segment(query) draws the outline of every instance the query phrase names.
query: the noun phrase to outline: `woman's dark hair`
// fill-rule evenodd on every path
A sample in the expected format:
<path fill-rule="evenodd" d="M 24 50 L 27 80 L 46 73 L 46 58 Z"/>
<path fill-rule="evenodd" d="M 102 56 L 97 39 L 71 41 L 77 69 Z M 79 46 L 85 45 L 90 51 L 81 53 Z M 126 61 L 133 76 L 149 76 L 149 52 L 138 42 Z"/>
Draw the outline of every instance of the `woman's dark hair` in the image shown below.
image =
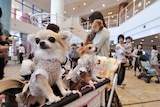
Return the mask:
<path fill-rule="evenodd" d="M 119 44 L 119 40 L 121 37 L 124 41 L 124 35 L 120 34 L 118 37 L 118 42 Z"/>
<path fill-rule="evenodd" d="M 0 19 L 2 16 L 2 10 L 0 6 Z"/>
<path fill-rule="evenodd" d="M 132 41 L 133 40 L 132 37 L 128 36 L 124 39 L 128 40 L 126 39 L 130 39 Z"/>
<path fill-rule="evenodd" d="M 2 28 L 2 24 L 0 22 L 0 36 L 3 35 Z M 0 6 L 0 19 L 2 15 L 2 10 Z"/>
<path fill-rule="evenodd" d="M 156 45 L 154 45 L 151 47 L 155 50 L 157 50 L 157 49 Z"/>
<path fill-rule="evenodd" d="M 47 27 L 47 29 L 52 30 L 54 32 L 58 33 L 60 29 L 58 25 L 50 23 Z"/>
<path fill-rule="evenodd" d="M 103 23 L 104 27 L 106 27 L 106 25 L 105 21 L 101 12 L 97 11 L 93 12 L 89 17 L 89 23 L 93 24 L 92 23 L 95 21 L 93 20 L 100 19 L 104 22 Z"/>

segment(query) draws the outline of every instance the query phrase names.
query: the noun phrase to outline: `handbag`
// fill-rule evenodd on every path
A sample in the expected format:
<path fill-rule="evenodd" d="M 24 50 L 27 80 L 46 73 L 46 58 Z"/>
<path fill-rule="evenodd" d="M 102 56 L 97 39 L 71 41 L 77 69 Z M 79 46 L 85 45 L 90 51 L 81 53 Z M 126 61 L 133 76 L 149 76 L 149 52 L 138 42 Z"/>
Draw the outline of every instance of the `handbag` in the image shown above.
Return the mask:
<path fill-rule="evenodd" d="M 128 59 L 125 58 L 121 60 L 121 63 L 124 64 L 125 67 L 129 67 L 130 65 Z"/>

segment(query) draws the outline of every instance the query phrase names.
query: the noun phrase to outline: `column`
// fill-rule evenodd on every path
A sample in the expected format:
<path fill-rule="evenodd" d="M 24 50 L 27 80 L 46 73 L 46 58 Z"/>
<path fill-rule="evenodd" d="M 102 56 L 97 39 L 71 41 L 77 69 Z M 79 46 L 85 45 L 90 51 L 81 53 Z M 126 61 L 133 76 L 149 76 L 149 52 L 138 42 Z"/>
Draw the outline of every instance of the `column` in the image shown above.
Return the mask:
<path fill-rule="evenodd" d="M 3 25 L 3 29 L 5 32 L 4 31 L 4 35 L 5 33 L 6 32 L 10 32 L 10 25 L 11 11 L 11 0 L 0 0 L 0 6 L 2 10 L 2 13 L 1 22 Z"/>
<path fill-rule="evenodd" d="M 51 11 L 50 11 L 52 15 L 51 16 L 51 21 L 49 22 L 54 23 L 59 25 L 62 21 L 63 23 L 64 15 L 64 0 L 58 0 L 54 1 L 56 0 L 51 0 Z"/>

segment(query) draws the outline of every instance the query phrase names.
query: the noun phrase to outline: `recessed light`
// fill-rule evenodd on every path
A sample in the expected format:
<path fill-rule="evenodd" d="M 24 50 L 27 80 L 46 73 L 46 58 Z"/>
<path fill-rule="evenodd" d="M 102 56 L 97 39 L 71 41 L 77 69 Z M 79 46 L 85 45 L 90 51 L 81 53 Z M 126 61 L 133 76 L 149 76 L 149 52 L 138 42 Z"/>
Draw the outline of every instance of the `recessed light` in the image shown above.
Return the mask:
<path fill-rule="evenodd" d="M 105 4 L 102 4 L 102 7 L 105 7 Z"/>
<path fill-rule="evenodd" d="M 64 11 L 65 14 L 68 12 Z"/>
<path fill-rule="evenodd" d="M 141 39 L 142 43 L 144 40 L 145 39 Z"/>
<path fill-rule="evenodd" d="M 73 10 L 75 10 L 75 7 L 73 7 Z"/>
<path fill-rule="evenodd" d="M 108 15 L 111 15 L 112 13 L 113 12 L 108 12 Z"/>
<path fill-rule="evenodd" d="M 84 7 L 86 4 L 87 3 L 83 3 Z"/>
<path fill-rule="evenodd" d="M 91 8 L 91 12 L 94 12 L 93 8 L 92 10 Z"/>
<path fill-rule="evenodd" d="M 140 42 L 140 44 L 143 44 L 143 42 Z"/>
<path fill-rule="evenodd" d="M 152 39 L 151 42 L 154 42 Z"/>
<path fill-rule="evenodd" d="M 155 36 L 155 38 L 158 38 L 158 36 Z"/>
<path fill-rule="evenodd" d="M 134 41 L 131 42 L 134 43 Z"/>

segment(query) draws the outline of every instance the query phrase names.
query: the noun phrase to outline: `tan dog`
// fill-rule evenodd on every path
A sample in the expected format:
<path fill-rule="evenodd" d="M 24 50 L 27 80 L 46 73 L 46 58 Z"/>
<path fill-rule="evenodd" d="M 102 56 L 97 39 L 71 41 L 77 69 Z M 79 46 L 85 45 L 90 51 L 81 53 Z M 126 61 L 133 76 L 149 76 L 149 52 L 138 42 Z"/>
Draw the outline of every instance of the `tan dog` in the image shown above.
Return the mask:
<path fill-rule="evenodd" d="M 89 33 L 85 42 L 85 45 L 93 43 L 92 42 L 92 41 L 94 38 L 97 32 L 101 31 L 103 28 L 104 27 L 103 24 L 102 20 L 98 19 L 94 20 L 94 22 L 92 24 L 91 28 L 91 32 Z"/>
<path fill-rule="evenodd" d="M 97 48 L 92 44 L 88 44 L 88 45 L 80 47 L 78 50 L 80 53 L 80 60 L 79 58 L 77 66 L 74 69 L 70 71 L 67 77 L 67 79 L 71 79 L 72 82 L 73 80 L 73 86 L 72 84 L 71 89 L 73 88 L 74 90 L 74 86 L 82 81 L 86 82 L 88 84 L 92 85 L 98 82 L 100 82 L 104 80 L 105 79 L 98 79 L 94 74 L 93 68 L 95 65 L 96 64 L 95 59 L 95 54 L 97 50 Z M 80 86 L 77 87 L 78 89 L 82 87 Z M 85 83 L 84 85 L 86 85 Z"/>
<path fill-rule="evenodd" d="M 55 95 L 52 90 L 51 87 L 54 83 L 56 83 L 62 95 L 65 96 L 71 93 L 70 89 L 69 91 L 65 90 L 64 85 L 62 81 L 62 74 L 64 73 L 61 67 L 61 63 L 65 57 L 67 48 L 67 46 L 64 41 L 59 37 L 61 37 L 59 34 L 55 33 L 50 30 L 40 30 L 35 36 L 31 35 L 36 39 L 34 39 L 37 45 L 35 49 L 34 50 L 34 57 L 37 62 L 35 68 L 35 69 L 28 84 L 25 85 L 23 89 L 22 93 L 16 95 L 16 99 L 18 103 L 19 107 L 30 107 L 30 104 L 34 104 L 36 101 L 40 103 L 40 105 L 41 105 L 45 104 L 46 99 L 48 99 L 48 102 L 46 102 L 47 105 L 49 105 L 54 102 L 58 102 L 60 99 L 60 97 Z M 4 90 L 10 87 L 8 86 L 6 86 Z M 1 88 L 1 83 L 0 86 Z"/>

